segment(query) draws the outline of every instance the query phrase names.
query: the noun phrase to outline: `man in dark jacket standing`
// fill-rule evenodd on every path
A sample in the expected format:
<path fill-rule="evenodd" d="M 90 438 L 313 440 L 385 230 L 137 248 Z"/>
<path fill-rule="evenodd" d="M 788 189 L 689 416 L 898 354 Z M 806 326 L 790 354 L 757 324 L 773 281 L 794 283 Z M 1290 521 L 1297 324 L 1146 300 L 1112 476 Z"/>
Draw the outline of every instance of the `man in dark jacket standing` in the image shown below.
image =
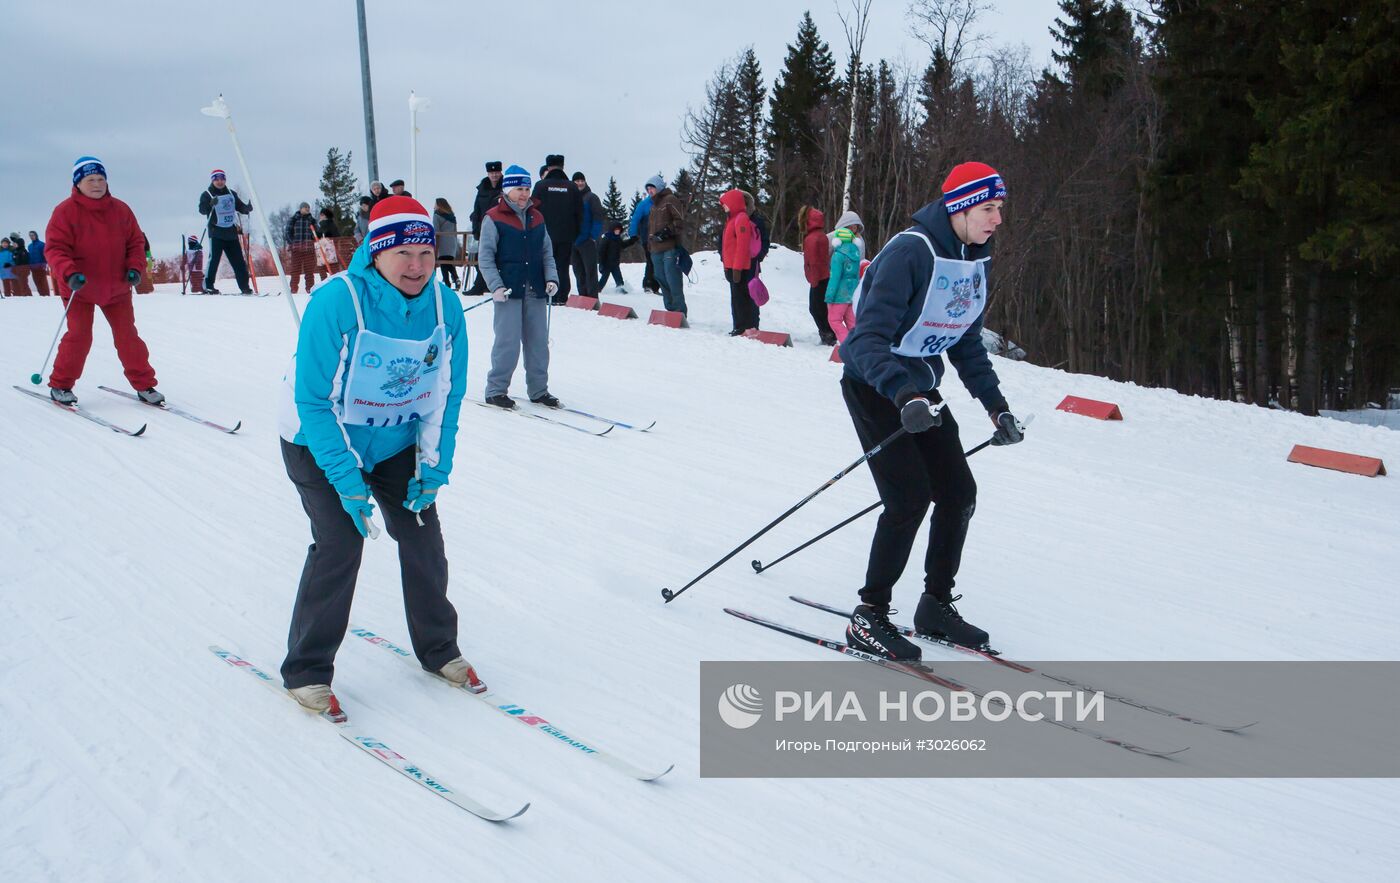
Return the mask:
<path fill-rule="evenodd" d="M 501 184 L 502 174 L 502 161 L 488 161 L 485 165 L 487 175 L 479 182 L 470 218 L 471 231 L 475 249 L 479 249 L 482 221 L 486 213 L 500 201 L 502 194 Z M 474 283 L 466 294 L 473 296 L 484 295 L 487 291 L 487 285 L 479 267 Z"/>
<path fill-rule="evenodd" d="M 571 179 L 579 191 L 583 202 L 583 219 L 581 229 L 575 242 L 572 257 L 572 269 L 578 281 L 579 294 L 591 297 L 597 297 L 601 287 L 598 281 L 598 248 L 597 241 L 603 234 L 604 211 L 601 200 L 588 186 L 585 175 L 581 172 L 575 172 Z"/>
<path fill-rule="evenodd" d="M 573 185 L 563 170 L 564 160 L 563 155 L 548 155 L 545 162 L 545 173 L 535 185 L 532 196 L 539 201 L 539 209 L 544 217 L 559 274 L 559 289 L 551 300 L 556 306 L 565 303 L 570 290 L 570 278 L 567 269 L 571 264 L 573 249 L 583 227 L 583 198 L 578 188 Z"/>
<path fill-rule="evenodd" d="M 251 213 L 252 206 L 240 198 L 238 194 L 227 187 L 225 171 L 215 168 L 211 173 L 211 183 L 200 196 L 199 212 L 208 217 L 209 261 L 205 277 L 204 293 L 216 294 L 215 281 L 221 258 L 226 254 L 233 269 L 240 292 L 244 294 L 251 294 L 247 269 L 241 248 L 240 237 L 241 230 L 237 222 L 237 215 Z"/>
<path fill-rule="evenodd" d="M 971 647 L 985 647 L 989 634 L 963 620 L 954 607 L 952 591 L 977 493 L 954 421 L 937 389 L 943 374 L 945 352 L 968 391 L 983 405 L 994 426 L 993 445 L 1014 444 L 1022 440 L 1023 427 L 1010 412 L 981 338 L 987 294 L 988 241 L 999 225 L 1007 188 L 992 167 L 974 162 L 956 166 L 942 184 L 943 196 L 915 212 L 912 226 L 893 237 L 869 265 L 858 293 L 856 325 L 841 346 L 843 396 L 862 446 L 867 452 L 901 428 L 906 433 L 868 461 L 884 507 L 877 525 L 860 602 L 853 612 L 846 636 L 852 646 L 893 659 L 919 659 L 921 652 L 889 623 L 892 589 L 902 572 L 930 501 L 934 504 L 925 568 L 925 586 L 914 619 L 915 631 Z"/>
<path fill-rule="evenodd" d="M 297 211 L 288 218 L 283 236 L 290 254 L 287 269 L 292 293 L 297 293 L 299 279 L 304 275 L 306 291 L 310 293 L 315 282 L 316 261 L 315 252 L 315 222 L 311 215 L 309 203 L 302 201 Z"/>

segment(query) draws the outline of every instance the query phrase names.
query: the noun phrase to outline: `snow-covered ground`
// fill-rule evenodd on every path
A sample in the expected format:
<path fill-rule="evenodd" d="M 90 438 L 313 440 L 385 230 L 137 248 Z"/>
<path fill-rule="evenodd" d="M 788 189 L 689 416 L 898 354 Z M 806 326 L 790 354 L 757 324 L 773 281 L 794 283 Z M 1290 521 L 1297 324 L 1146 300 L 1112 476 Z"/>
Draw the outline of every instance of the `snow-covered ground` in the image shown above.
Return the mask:
<path fill-rule="evenodd" d="M 356 721 L 450 783 L 501 805 L 534 801 L 527 815 L 503 827 L 477 821 L 373 763 L 312 718 L 208 653 L 217 642 L 275 673 L 309 530 L 279 457 L 275 425 L 277 388 L 295 338 L 283 299 L 181 298 L 172 286 L 138 300 L 138 321 L 169 399 L 245 428 L 231 437 L 96 391 L 97 383 L 125 386 L 103 323 L 78 392 L 82 403 L 124 423 L 150 422 L 144 439 L 123 438 L 11 392 L 0 395 L 0 469 L 7 490 L 0 505 L 0 877 L 16 881 L 611 879 L 803 879 L 815 876 L 1017 880 L 1381 880 L 1400 863 L 1394 780 L 701 780 L 697 773 L 699 661 L 821 659 L 832 655 L 725 616 L 729 604 L 838 636 L 840 621 L 784 600 L 792 592 L 848 604 L 860 583 L 873 520 L 862 521 L 759 577 L 745 562 L 778 555 L 876 498 L 867 471 L 856 472 L 672 605 L 659 600 L 859 455 L 831 365 L 808 317 L 799 255 L 781 251 L 770 259 L 763 327 L 794 332 L 795 350 L 728 338 L 728 296 L 713 255 L 698 255 L 689 331 L 554 310 L 552 390 L 568 403 L 621 418 L 657 418 L 656 430 L 597 438 L 467 406 L 456 471 L 440 502 L 465 650 L 494 687 L 583 736 L 644 763 L 678 764 L 660 783 L 639 784 L 561 748 L 350 638 L 339 655 L 336 688 Z M 1396 653 L 1400 499 L 1395 477 L 1368 479 L 1285 463 L 1295 442 L 1400 461 L 1400 435 L 1381 429 L 1178 395 L 997 359 L 1004 390 L 1018 415 L 1036 414 L 1025 444 L 978 455 L 979 503 L 959 584 L 963 612 L 1020 659 L 1388 659 Z M 0 302 L 0 369 L 15 384 L 37 369 L 60 311 L 57 299 Z M 367 547 L 353 618 L 405 645 L 394 545 L 385 536 Z M 491 335 L 489 307 L 471 312 L 470 393 L 480 395 Z M 1109 424 L 1053 410 L 1067 392 L 1117 402 L 1127 419 Z M 969 446 L 992 428 L 955 379 L 946 388 Z M 896 601 L 911 610 L 922 576 L 911 566 Z M 646 313 L 659 297 L 606 295 Z M 640 265 L 626 266 L 627 284 L 640 291 Z"/>

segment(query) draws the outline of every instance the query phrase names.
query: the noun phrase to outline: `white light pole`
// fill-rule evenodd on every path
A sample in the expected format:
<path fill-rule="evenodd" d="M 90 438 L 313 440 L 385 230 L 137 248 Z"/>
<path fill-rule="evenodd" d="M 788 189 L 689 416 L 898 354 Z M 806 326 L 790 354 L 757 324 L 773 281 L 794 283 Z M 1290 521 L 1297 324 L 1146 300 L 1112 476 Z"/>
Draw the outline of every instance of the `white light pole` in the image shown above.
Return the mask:
<path fill-rule="evenodd" d="M 241 149 L 229 109 L 221 93 L 210 106 L 201 108 L 203 114 L 224 120 L 232 140 L 236 156 L 244 175 L 253 203 L 253 208 L 260 220 L 264 236 L 283 284 L 283 289 L 287 294 L 286 299 L 293 316 L 294 322 L 299 329 L 300 317 L 294 298 L 290 294 L 290 286 L 276 246 L 270 235 L 271 228 L 263 209 L 263 204 L 256 190 L 253 179 Z M 254 268 L 250 267 L 249 272 L 255 272 Z"/>
<path fill-rule="evenodd" d="M 429 109 L 432 100 L 424 97 L 419 97 L 411 90 L 409 101 L 411 136 L 411 164 L 410 175 L 411 191 L 421 203 L 423 196 L 419 192 L 417 174 L 417 144 L 418 138 L 417 115 L 419 111 Z"/>

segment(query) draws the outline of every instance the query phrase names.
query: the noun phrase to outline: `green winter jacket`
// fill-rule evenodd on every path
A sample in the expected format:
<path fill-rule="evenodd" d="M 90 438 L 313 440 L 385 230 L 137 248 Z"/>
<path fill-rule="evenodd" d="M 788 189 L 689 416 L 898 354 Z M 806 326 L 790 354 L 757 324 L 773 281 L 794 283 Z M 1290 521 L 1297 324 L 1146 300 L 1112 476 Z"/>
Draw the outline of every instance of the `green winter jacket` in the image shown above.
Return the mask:
<path fill-rule="evenodd" d="M 854 292 L 859 280 L 860 252 L 858 246 L 853 242 L 843 242 L 833 251 L 830 264 L 830 276 L 825 295 L 825 302 L 829 304 L 847 304 L 852 302 Z"/>

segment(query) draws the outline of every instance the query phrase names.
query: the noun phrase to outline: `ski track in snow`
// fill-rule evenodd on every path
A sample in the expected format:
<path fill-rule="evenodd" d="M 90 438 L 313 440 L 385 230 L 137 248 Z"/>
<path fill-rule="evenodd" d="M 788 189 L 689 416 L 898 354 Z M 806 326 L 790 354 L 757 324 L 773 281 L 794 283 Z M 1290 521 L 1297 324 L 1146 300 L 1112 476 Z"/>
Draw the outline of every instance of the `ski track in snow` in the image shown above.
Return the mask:
<path fill-rule="evenodd" d="M 624 420 L 658 419 L 651 434 L 616 431 L 601 439 L 465 406 L 453 480 L 440 499 L 464 650 L 492 686 L 573 733 L 646 766 L 676 762 L 677 770 L 653 785 L 633 782 L 445 688 L 350 635 L 338 656 L 337 690 L 356 723 L 452 786 L 496 807 L 533 801 L 525 817 L 497 827 L 473 819 L 360 756 L 321 723 L 210 655 L 215 642 L 276 673 L 309 530 L 277 451 L 276 400 L 295 334 L 280 299 L 182 298 L 175 285 L 136 299 L 138 323 L 170 402 L 245 428 L 232 437 L 97 391 L 97 383 L 126 388 L 102 320 L 78 393 L 83 404 L 125 425 L 150 424 L 144 439 L 124 438 L 9 392 L 1 398 L 0 470 L 6 477 L 0 571 L 0 865 L 7 880 L 275 880 L 337 878 L 447 880 L 557 875 L 570 879 L 802 878 L 861 867 L 988 879 L 1290 880 L 1379 878 L 1400 859 L 1392 780 L 699 780 L 698 661 L 830 656 L 724 615 L 727 604 L 837 637 L 839 619 L 786 601 L 788 593 L 849 604 L 862 578 L 873 515 L 757 577 L 747 561 L 772 559 L 876 499 L 867 470 L 858 470 L 669 606 L 658 589 L 677 588 L 860 454 L 830 363 L 809 321 L 800 255 L 779 249 L 766 261 L 763 328 L 793 332 L 795 351 L 729 338 L 728 294 L 713 253 L 699 253 L 687 332 L 645 326 L 656 295 L 603 296 L 636 307 L 642 321 L 619 322 L 563 308 L 553 311 L 551 389 L 568 404 Z M 981 491 L 959 582 L 963 611 L 1015 659 L 1381 659 L 1393 657 L 1400 605 L 1389 586 L 1400 569 L 1400 494 L 1393 478 L 1366 479 L 1285 463 L 1294 442 L 1381 457 L 1400 469 L 1400 435 L 1388 430 L 1201 399 L 995 359 L 1004 390 L 1017 415 L 1037 414 L 1022 446 L 981 451 L 972 463 Z M 37 296 L 0 302 L 0 367 L 19 384 L 37 367 L 62 307 Z M 367 546 L 352 620 L 406 646 L 394 544 L 385 536 Z M 469 395 L 480 397 L 490 346 L 490 308 L 470 312 Z M 944 387 L 968 448 L 993 427 L 951 373 Z M 1127 420 L 1110 424 L 1053 411 L 1065 393 L 1117 401 Z M 1232 737 L 1180 724 L 1181 743 L 1228 752 Z M 917 546 L 895 600 L 911 615 L 921 584 Z M 624 266 L 628 287 L 640 293 L 640 265 Z"/>

